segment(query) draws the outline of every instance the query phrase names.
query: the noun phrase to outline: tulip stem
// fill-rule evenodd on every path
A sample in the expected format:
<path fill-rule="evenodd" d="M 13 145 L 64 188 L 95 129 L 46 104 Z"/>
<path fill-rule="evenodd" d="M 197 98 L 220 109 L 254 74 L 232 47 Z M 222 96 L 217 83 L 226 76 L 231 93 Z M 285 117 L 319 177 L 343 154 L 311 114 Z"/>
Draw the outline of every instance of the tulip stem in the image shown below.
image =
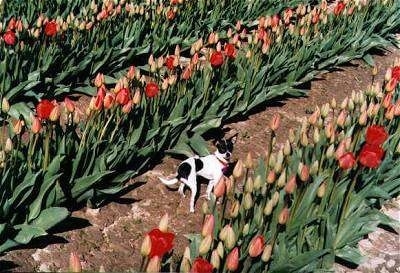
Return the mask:
<path fill-rule="evenodd" d="M 350 197 L 352 193 L 353 192 L 358 178 L 359 173 L 358 169 L 350 185 L 349 191 L 348 189 L 343 205 L 340 215 L 339 220 L 338 231 L 339 231 L 343 223 L 343 222 L 347 216 L 348 205 L 349 203 Z"/>
<path fill-rule="evenodd" d="M 46 170 L 48 165 L 49 159 L 49 154 L 50 138 L 52 134 L 52 124 L 48 124 L 47 128 L 45 141 L 44 145 L 44 156 L 43 165 L 43 169 Z"/>
<path fill-rule="evenodd" d="M 141 262 L 140 268 L 139 272 L 144 272 L 145 267 L 144 269 L 144 267 L 147 265 L 148 261 L 148 257 L 146 256 L 147 257 L 142 257 Z"/>

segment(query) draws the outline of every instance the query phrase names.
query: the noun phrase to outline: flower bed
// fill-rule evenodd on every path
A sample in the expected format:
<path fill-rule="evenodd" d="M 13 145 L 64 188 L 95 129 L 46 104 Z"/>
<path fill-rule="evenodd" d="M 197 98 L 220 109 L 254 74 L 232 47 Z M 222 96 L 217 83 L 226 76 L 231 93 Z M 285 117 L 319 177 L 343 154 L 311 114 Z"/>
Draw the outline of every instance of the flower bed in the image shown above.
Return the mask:
<path fill-rule="evenodd" d="M 173 55 L 155 59 L 150 56 L 148 65 L 140 69 L 132 67 L 118 80 L 99 74 L 94 81 L 98 94 L 91 100 L 84 120 L 68 97 L 62 102 L 43 100 L 36 106 L 35 116 L 24 120 L 19 117 L 15 104 L 10 107 L 6 99 L 2 100 L 2 121 L 8 138 L 0 143 L 2 164 L 1 186 L 3 190 L 0 233 L 2 237 L 0 252 L 45 234 L 47 230 L 68 216 L 68 208 L 84 202 L 97 207 L 109 196 L 120 192 L 129 178 L 148 168 L 152 160 L 164 150 L 174 148 L 171 152 L 188 153 L 193 149 L 200 154 L 205 153 L 202 134 L 232 117 L 246 113 L 258 105 L 280 95 L 302 93 L 295 87 L 309 80 L 321 71 L 335 65 L 363 55 L 368 50 L 378 45 L 387 45 L 385 38 L 372 33 L 377 31 L 386 37 L 398 26 L 397 16 L 400 11 L 392 2 L 380 3 L 331 9 L 324 3 L 308 12 L 306 7 L 299 9 L 298 14 L 287 10 L 282 19 L 276 17 L 260 18 L 257 26 L 249 33 L 238 24 L 236 34 L 233 29 L 222 44 L 215 33 L 210 35 L 209 45 L 204 46 L 198 41 L 193 46 L 193 55 L 187 65 L 180 63 L 179 50 Z M 151 77 L 143 77 L 144 70 Z M 116 73 L 116 79 L 122 74 Z"/>
<path fill-rule="evenodd" d="M 338 104 L 334 100 L 319 108 L 295 130 L 289 130 L 289 138 L 282 148 L 273 147 L 274 133 L 279 125 L 279 116 L 274 116 L 270 125 L 272 133 L 267 155 L 254 161 L 250 156 L 237 162 L 232 176 L 221 180 L 214 190 L 214 197 L 202 208 L 204 221 L 201 232 L 188 236 L 190 243 L 186 249 L 179 266 L 172 265 L 166 250 L 158 256 L 148 255 L 160 244 L 153 240 L 144 240 L 141 252 L 144 258 L 143 268 L 150 272 L 166 270 L 189 272 L 310 272 L 331 270 L 334 262 L 340 260 L 359 265 L 363 258 L 357 247 L 357 242 L 381 224 L 394 227 L 399 223 L 378 211 L 384 201 L 398 195 L 400 191 L 400 174 L 399 170 L 400 152 L 400 94 L 399 79 L 395 76 L 400 69 L 399 65 L 392 70 L 388 70 L 384 87 L 374 84 L 365 92 L 355 92 Z M 160 223 L 159 229 L 167 233 L 166 216 Z M 171 242 L 167 250 L 173 250 Z"/>

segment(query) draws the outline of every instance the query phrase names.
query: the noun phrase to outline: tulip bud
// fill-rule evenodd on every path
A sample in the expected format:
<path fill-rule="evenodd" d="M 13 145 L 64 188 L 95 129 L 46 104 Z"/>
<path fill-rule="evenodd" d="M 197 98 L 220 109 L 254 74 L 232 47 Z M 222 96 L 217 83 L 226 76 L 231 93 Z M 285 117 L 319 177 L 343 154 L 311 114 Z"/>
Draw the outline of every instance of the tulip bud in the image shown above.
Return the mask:
<path fill-rule="evenodd" d="M 208 214 L 209 212 L 208 201 L 204 201 L 202 204 L 202 213 L 204 214 Z"/>
<path fill-rule="evenodd" d="M 304 147 L 306 147 L 308 144 L 308 137 L 306 132 L 302 132 L 301 135 L 300 144 Z"/>
<path fill-rule="evenodd" d="M 334 144 L 331 144 L 328 148 L 326 154 L 326 155 L 328 159 L 333 158 L 335 152 L 335 148 Z"/>
<path fill-rule="evenodd" d="M 243 228 L 242 232 L 243 236 L 247 236 L 249 232 L 250 227 L 249 223 L 246 223 Z"/>
<path fill-rule="evenodd" d="M 207 216 L 206 214 L 204 221 L 202 229 L 202 233 L 201 233 L 203 237 L 205 237 L 209 235 L 213 236 L 215 222 L 214 215 L 210 214 L 208 214 Z"/>
<path fill-rule="evenodd" d="M 222 176 L 218 183 L 215 185 L 213 191 L 216 198 L 222 197 L 225 193 L 225 176 Z"/>
<path fill-rule="evenodd" d="M 274 183 L 275 179 L 276 179 L 276 175 L 274 171 L 272 170 L 270 170 L 267 177 L 267 183 L 270 184 Z"/>
<path fill-rule="evenodd" d="M 318 143 L 320 139 L 320 135 L 319 130 L 318 128 L 314 128 L 313 141 L 314 143 Z"/>
<path fill-rule="evenodd" d="M 251 169 L 253 168 L 253 159 L 251 153 L 252 152 L 248 152 L 247 156 L 246 157 L 245 163 L 244 164 L 246 168 Z"/>
<path fill-rule="evenodd" d="M 235 247 L 228 255 L 226 259 L 226 266 L 229 271 L 236 271 L 238 267 L 239 263 L 239 251 L 238 247 Z"/>
<path fill-rule="evenodd" d="M 260 175 L 257 175 L 254 181 L 254 190 L 257 191 L 261 188 L 262 184 L 262 179 Z"/>
<path fill-rule="evenodd" d="M 388 68 L 385 74 L 385 79 L 384 77 L 385 81 L 390 81 L 390 80 L 392 77 L 392 68 Z"/>
<path fill-rule="evenodd" d="M 272 131 L 276 131 L 279 127 L 280 123 L 280 115 L 278 114 L 274 114 L 274 115 L 270 123 L 270 127 Z"/>
<path fill-rule="evenodd" d="M 326 184 L 324 181 L 318 188 L 317 193 L 317 195 L 320 199 L 321 198 L 325 195 L 326 189 Z"/>
<path fill-rule="evenodd" d="M 290 155 L 291 153 L 291 146 L 289 140 L 286 140 L 283 150 L 283 154 L 286 156 Z"/>
<path fill-rule="evenodd" d="M 325 118 L 328 116 L 330 110 L 330 106 L 329 103 L 324 104 L 321 108 L 321 115 L 324 119 Z"/>
<path fill-rule="evenodd" d="M 229 224 L 227 227 L 226 233 L 226 237 L 224 241 L 225 245 L 228 250 L 232 249 L 235 246 L 236 242 L 236 237 L 235 233 L 233 229 Z"/>
<path fill-rule="evenodd" d="M 18 135 L 21 134 L 23 126 L 24 126 L 24 124 L 23 120 L 18 120 L 14 123 L 13 128 L 13 130 L 14 134 Z"/>
<path fill-rule="evenodd" d="M 99 88 L 103 85 L 105 81 L 104 79 L 104 75 L 102 73 L 98 73 L 95 78 L 94 83 L 97 88 Z"/>
<path fill-rule="evenodd" d="M 347 108 L 349 111 L 353 111 L 355 107 L 355 104 L 353 99 L 349 99 L 348 103 Z"/>
<path fill-rule="evenodd" d="M 140 252 L 142 256 L 148 256 L 150 254 L 151 248 L 151 240 L 149 235 L 145 235 L 144 239 L 141 246 L 141 252 Z"/>
<path fill-rule="evenodd" d="M 200 255 L 204 255 L 207 254 L 210 249 L 212 241 L 213 240 L 211 235 L 210 234 L 203 238 L 204 239 L 200 242 L 199 249 L 199 253 Z"/>
<path fill-rule="evenodd" d="M 294 175 L 293 174 L 286 184 L 285 188 L 284 189 L 287 194 L 292 194 L 296 188 L 297 187 L 296 176 Z"/>
<path fill-rule="evenodd" d="M 8 101 L 6 97 L 3 97 L 1 106 L 1 110 L 2 112 L 7 113 L 9 111 L 10 107 L 9 101 Z"/>
<path fill-rule="evenodd" d="M 222 242 L 220 241 L 217 246 L 217 250 L 216 248 L 218 254 L 220 258 L 223 258 L 224 256 L 224 247 Z"/>
<path fill-rule="evenodd" d="M 5 143 L 4 150 L 7 153 L 11 152 L 13 149 L 13 144 L 11 139 L 9 138 L 7 138 Z"/>
<path fill-rule="evenodd" d="M 269 244 L 265 246 L 261 257 L 262 261 L 266 263 L 267 262 L 269 261 L 272 253 L 272 245 Z"/>
<path fill-rule="evenodd" d="M 272 200 L 268 200 L 265 206 L 263 211 L 264 215 L 268 216 L 271 215 L 274 205 L 273 204 L 273 200 L 271 199 Z"/>
<path fill-rule="evenodd" d="M 299 163 L 299 174 L 300 180 L 304 182 L 308 181 L 309 177 L 309 170 L 308 166 L 302 163 Z"/>
<path fill-rule="evenodd" d="M 272 202 L 274 208 L 278 203 L 280 195 L 278 191 L 275 191 L 272 197 Z"/>
<path fill-rule="evenodd" d="M 106 272 L 104 266 L 102 265 L 100 265 L 98 273 L 99 272 Z"/>
<path fill-rule="evenodd" d="M 330 103 L 331 108 L 334 109 L 337 107 L 336 99 L 334 98 L 333 97 Z"/>
<path fill-rule="evenodd" d="M 310 168 L 310 175 L 314 175 L 318 173 L 319 165 L 319 161 L 317 160 L 313 162 Z"/>
<path fill-rule="evenodd" d="M 345 97 L 345 98 L 342 102 L 340 106 L 340 107 L 342 110 L 346 109 L 348 104 L 348 99 L 349 101 L 348 97 Z"/>
<path fill-rule="evenodd" d="M 183 258 L 185 258 L 189 260 L 191 259 L 191 254 L 190 249 L 187 245 L 187 248 L 186 246 L 183 254 Z"/>
<path fill-rule="evenodd" d="M 282 169 L 282 166 L 284 157 L 283 153 L 283 149 L 280 149 L 278 152 L 275 165 L 274 168 L 274 169 L 276 173 L 280 173 Z"/>
<path fill-rule="evenodd" d="M 240 202 L 238 200 L 234 200 L 231 206 L 229 211 L 231 219 L 232 218 L 236 218 L 238 216 L 240 207 Z"/>
<path fill-rule="evenodd" d="M 253 202 L 252 195 L 249 193 L 245 193 L 243 203 L 245 211 L 246 210 L 248 210 L 253 207 Z"/>
<path fill-rule="evenodd" d="M 211 254 L 210 264 L 211 263 L 213 267 L 213 268 L 218 269 L 219 269 L 220 265 L 220 257 L 217 250 L 213 250 Z"/>
<path fill-rule="evenodd" d="M 70 113 L 74 112 L 75 108 L 74 102 L 70 99 L 67 97 L 65 97 L 64 102 L 65 108 L 68 110 L 66 111 Z"/>
<path fill-rule="evenodd" d="M 253 258 L 257 257 L 263 252 L 264 248 L 265 241 L 263 236 L 261 235 L 257 235 L 250 241 L 249 246 L 249 256 Z"/>
<path fill-rule="evenodd" d="M 186 258 L 183 258 L 180 266 L 180 272 L 186 273 L 190 272 L 191 267 L 190 264 L 190 260 Z"/>
<path fill-rule="evenodd" d="M 277 187 L 279 188 L 283 188 L 285 186 L 286 180 L 286 169 L 284 169 L 282 173 L 280 175 L 277 181 Z"/>
<path fill-rule="evenodd" d="M 159 230 L 163 232 L 167 232 L 168 228 L 169 217 L 168 213 L 165 213 L 161 219 L 159 223 Z"/>
<path fill-rule="evenodd" d="M 278 223 L 282 225 L 285 225 L 287 222 L 289 218 L 289 209 L 286 207 L 284 207 L 280 213 L 278 219 Z"/>
<path fill-rule="evenodd" d="M 146 273 L 156 273 L 160 272 L 161 266 L 161 260 L 159 256 L 155 256 L 151 258 L 148 264 L 146 269 Z M 190 270 L 190 263 L 189 266 L 189 270 L 187 272 Z"/>
<path fill-rule="evenodd" d="M 58 104 L 55 106 L 54 107 L 50 113 L 49 117 L 49 121 L 50 120 L 54 122 L 57 122 L 55 121 L 59 120 L 61 114 L 60 112 L 60 108 Z"/>
<path fill-rule="evenodd" d="M 271 155 L 270 153 L 269 160 L 269 166 L 270 168 L 274 168 L 276 163 L 276 156 L 273 152 Z"/>
<path fill-rule="evenodd" d="M 342 110 L 339 115 L 337 119 L 337 122 L 336 122 L 339 127 L 344 128 L 345 123 L 347 115 L 347 113 L 343 110 Z"/>
<path fill-rule="evenodd" d="M 363 126 L 366 125 L 368 116 L 366 111 L 362 111 L 364 112 L 361 112 L 361 114 L 359 118 L 359 124 Z"/>
<path fill-rule="evenodd" d="M 219 238 L 221 241 L 225 241 L 227 237 L 228 230 L 230 227 L 229 225 L 225 225 L 221 230 L 219 234 Z"/>
<path fill-rule="evenodd" d="M 317 123 L 318 119 L 320 116 L 320 110 L 317 106 L 316 109 L 313 113 L 308 119 L 308 121 L 311 125 L 315 125 Z"/>
<path fill-rule="evenodd" d="M 245 184 L 244 190 L 246 193 L 250 193 L 252 192 L 254 187 L 254 183 L 252 178 L 250 175 L 247 179 L 247 180 Z"/>
<path fill-rule="evenodd" d="M 243 162 L 239 159 L 236 164 L 234 168 L 233 173 L 234 178 L 239 178 L 243 175 L 244 169 Z"/>
<path fill-rule="evenodd" d="M 392 105 L 391 104 L 385 113 L 385 118 L 388 120 L 392 120 L 394 117 L 395 107 Z"/>
<path fill-rule="evenodd" d="M 126 114 L 130 113 L 131 110 L 133 106 L 133 104 L 132 100 L 129 100 L 126 104 L 122 106 L 122 112 Z"/>
<path fill-rule="evenodd" d="M 31 130 L 33 134 L 35 134 L 39 133 L 42 127 L 41 123 L 39 119 L 40 118 L 34 117 L 32 119 L 32 126 Z"/>
<path fill-rule="evenodd" d="M 79 257 L 76 252 L 72 252 L 70 253 L 69 264 L 69 271 L 72 272 L 82 272 L 82 268 Z"/>

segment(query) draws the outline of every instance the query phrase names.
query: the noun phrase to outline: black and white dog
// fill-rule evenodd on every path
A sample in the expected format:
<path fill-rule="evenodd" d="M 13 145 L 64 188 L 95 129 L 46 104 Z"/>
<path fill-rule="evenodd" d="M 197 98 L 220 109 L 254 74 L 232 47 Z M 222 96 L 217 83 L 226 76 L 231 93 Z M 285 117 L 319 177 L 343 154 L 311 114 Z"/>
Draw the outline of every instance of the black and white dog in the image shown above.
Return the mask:
<path fill-rule="evenodd" d="M 175 178 L 169 180 L 159 177 L 162 183 L 169 186 L 181 182 L 178 192 L 184 197 L 184 188 L 186 184 L 191 189 L 190 212 L 194 212 L 194 207 L 195 197 L 197 193 L 197 176 L 203 177 L 209 181 L 206 192 L 206 197 L 209 199 L 214 186 L 218 183 L 224 174 L 228 167 L 229 162 L 233 149 L 233 145 L 236 141 L 236 135 L 230 138 L 219 140 L 216 145 L 217 150 L 212 154 L 202 157 L 196 156 L 190 157 L 182 162 L 179 166 Z"/>

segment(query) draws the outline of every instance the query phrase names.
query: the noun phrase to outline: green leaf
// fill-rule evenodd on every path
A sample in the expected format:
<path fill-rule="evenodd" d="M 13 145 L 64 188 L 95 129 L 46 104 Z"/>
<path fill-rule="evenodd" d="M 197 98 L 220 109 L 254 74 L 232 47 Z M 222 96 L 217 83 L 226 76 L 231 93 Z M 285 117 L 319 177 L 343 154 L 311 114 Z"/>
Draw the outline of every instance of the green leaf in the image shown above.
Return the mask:
<path fill-rule="evenodd" d="M 29 223 L 33 225 L 41 228 L 44 230 L 48 230 L 58 224 L 64 220 L 70 215 L 69 211 L 65 208 L 61 207 L 52 207 L 42 211 L 37 218 Z"/>
<path fill-rule="evenodd" d="M 358 249 L 353 247 L 347 246 L 346 246 L 341 249 L 335 251 L 335 255 L 340 258 L 345 260 L 349 262 L 357 265 L 362 263 L 364 259 L 364 258 Z"/>

